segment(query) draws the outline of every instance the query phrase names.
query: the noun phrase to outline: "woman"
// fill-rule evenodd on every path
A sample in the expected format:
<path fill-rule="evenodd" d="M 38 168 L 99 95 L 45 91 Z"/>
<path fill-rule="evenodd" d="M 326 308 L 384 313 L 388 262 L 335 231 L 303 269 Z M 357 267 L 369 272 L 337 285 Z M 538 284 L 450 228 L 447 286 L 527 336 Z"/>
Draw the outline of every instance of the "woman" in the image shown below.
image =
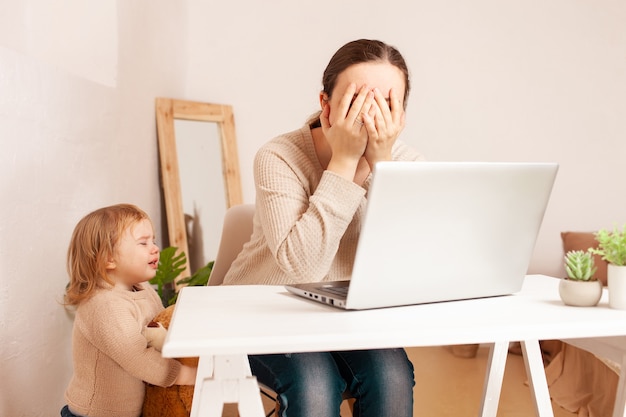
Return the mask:
<path fill-rule="evenodd" d="M 260 149 L 255 158 L 256 209 L 253 234 L 225 277 L 225 284 L 278 284 L 349 279 L 354 258 L 373 168 L 379 160 L 417 160 L 422 158 L 417 152 L 397 140 L 405 125 L 405 108 L 410 86 L 407 66 L 401 54 L 394 48 L 379 41 L 362 39 L 345 44 L 332 57 L 323 75 L 323 91 L 319 94 L 321 111 L 310 119 L 302 128 L 275 138 Z M 278 394 L 281 417 L 338 417 L 343 392 L 347 389 L 355 398 L 354 415 L 364 417 L 413 416 L 413 368 L 403 348 L 344 352 L 325 352 L 250 356 L 251 372 L 264 384 L 272 388 Z"/>

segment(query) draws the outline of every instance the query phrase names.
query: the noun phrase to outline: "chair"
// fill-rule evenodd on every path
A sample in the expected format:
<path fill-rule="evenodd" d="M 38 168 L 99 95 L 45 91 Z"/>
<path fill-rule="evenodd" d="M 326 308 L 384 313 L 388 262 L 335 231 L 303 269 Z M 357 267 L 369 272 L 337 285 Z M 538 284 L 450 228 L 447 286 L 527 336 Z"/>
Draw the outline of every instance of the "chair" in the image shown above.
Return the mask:
<path fill-rule="evenodd" d="M 232 263 L 241 251 L 245 243 L 249 241 L 253 230 L 253 219 L 255 208 L 254 204 L 243 204 L 230 207 L 225 214 L 221 238 L 218 250 L 208 284 L 210 286 L 222 284 L 225 276 Z"/>
<path fill-rule="evenodd" d="M 253 220 L 255 209 L 255 204 L 243 204 L 230 207 L 225 214 L 221 238 L 218 250 L 212 271 L 207 286 L 222 285 L 225 276 L 232 263 L 241 251 L 245 243 L 250 240 L 253 229 Z M 275 393 L 269 388 L 261 384 L 261 394 L 275 402 L 275 408 L 270 411 L 266 417 L 274 415 L 278 415 L 279 403 Z M 352 409 L 354 399 L 347 390 L 343 395 L 344 400 L 352 401 L 349 408 Z"/>

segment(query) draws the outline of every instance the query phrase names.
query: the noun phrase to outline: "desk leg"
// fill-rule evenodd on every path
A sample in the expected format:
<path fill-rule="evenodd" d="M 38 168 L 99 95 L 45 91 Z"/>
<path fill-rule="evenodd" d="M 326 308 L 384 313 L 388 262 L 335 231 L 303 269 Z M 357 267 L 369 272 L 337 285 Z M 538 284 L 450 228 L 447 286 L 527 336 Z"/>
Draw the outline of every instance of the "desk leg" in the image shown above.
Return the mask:
<path fill-rule="evenodd" d="M 209 388 L 205 386 L 205 381 L 209 381 L 213 374 L 214 358 L 211 356 L 201 356 L 199 360 L 191 410 L 190 417 L 199 417 L 201 413 L 200 412 L 204 391 Z M 211 415 L 221 417 L 223 409 L 223 403 L 219 403 L 220 410 L 215 410 L 207 411 L 207 407 L 206 403 L 204 410 L 209 417 Z"/>
<path fill-rule="evenodd" d="M 200 357 L 191 413 L 190 417 L 221 417 L 224 403 L 238 403 L 239 417 L 264 417 L 264 411 L 256 378 L 251 375 L 249 364 L 246 355 L 221 355 L 217 356 Z"/>
<path fill-rule="evenodd" d="M 531 392 L 535 406 L 536 415 L 540 417 L 554 417 L 545 372 L 540 346 L 538 340 L 527 340 L 521 342 L 522 351 Z"/>
<path fill-rule="evenodd" d="M 480 417 L 495 417 L 497 413 L 498 404 L 500 396 L 506 362 L 508 351 L 509 341 L 497 342 L 491 344 L 488 358 L 484 388 L 483 397 L 480 409 Z"/>

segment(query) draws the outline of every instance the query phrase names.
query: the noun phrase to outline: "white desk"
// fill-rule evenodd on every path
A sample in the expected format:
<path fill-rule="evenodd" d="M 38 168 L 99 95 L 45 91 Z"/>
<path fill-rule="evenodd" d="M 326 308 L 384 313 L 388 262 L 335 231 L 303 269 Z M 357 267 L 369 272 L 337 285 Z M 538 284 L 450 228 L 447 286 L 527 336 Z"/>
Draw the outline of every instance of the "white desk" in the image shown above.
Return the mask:
<path fill-rule="evenodd" d="M 187 287 L 181 291 L 163 350 L 165 357 L 200 357 L 191 417 L 220 417 L 224 403 L 238 402 L 240 415 L 244 417 L 264 416 L 256 378 L 250 375 L 246 354 L 343 350 L 408 346 L 430 346 L 479 343 L 491 345 L 480 412 L 483 417 L 496 416 L 509 342 L 521 341 L 530 386 L 538 417 L 553 416 L 538 340 L 575 339 L 626 335 L 626 311 L 609 309 L 605 293 L 598 307 L 585 308 L 565 306 L 558 297 L 558 279 L 536 275 L 526 276 L 522 292 L 511 296 L 362 311 L 343 311 L 288 294 L 282 286 L 235 286 Z"/>

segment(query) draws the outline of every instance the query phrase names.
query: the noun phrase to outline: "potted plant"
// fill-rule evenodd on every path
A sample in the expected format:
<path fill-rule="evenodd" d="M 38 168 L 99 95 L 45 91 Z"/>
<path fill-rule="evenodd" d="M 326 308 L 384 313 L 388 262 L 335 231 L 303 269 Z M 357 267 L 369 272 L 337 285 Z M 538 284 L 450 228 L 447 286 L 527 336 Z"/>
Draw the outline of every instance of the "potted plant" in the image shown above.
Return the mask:
<path fill-rule="evenodd" d="M 175 304 L 179 293 L 175 289 L 174 284 L 190 286 L 202 286 L 207 285 L 212 269 L 214 261 L 210 261 L 208 264 L 194 272 L 191 276 L 178 280 L 179 275 L 185 270 L 185 266 L 187 261 L 186 254 L 183 252 L 176 254 L 178 247 L 167 247 L 160 252 L 159 262 L 155 277 L 149 283 L 157 286 L 157 291 L 164 307 Z"/>
<path fill-rule="evenodd" d="M 566 305 L 577 306 L 593 306 L 597 305 L 602 295 L 602 282 L 596 279 L 594 275 L 597 269 L 594 261 L 593 254 L 589 251 L 576 250 L 567 252 L 564 258 L 567 277 L 562 279 L 559 285 L 559 294 L 561 298 Z"/>
<path fill-rule="evenodd" d="M 609 307 L 619 309 L 626 309 L 626 223 L 621 231 L 616 225 L 612 231 L 605 229 L 600 229 L 595 235 L 599 247 L 590 249 L 591 252 L 601 256 L 603 260 L 608 261 L 607 275 L 609 298 Z"/>

